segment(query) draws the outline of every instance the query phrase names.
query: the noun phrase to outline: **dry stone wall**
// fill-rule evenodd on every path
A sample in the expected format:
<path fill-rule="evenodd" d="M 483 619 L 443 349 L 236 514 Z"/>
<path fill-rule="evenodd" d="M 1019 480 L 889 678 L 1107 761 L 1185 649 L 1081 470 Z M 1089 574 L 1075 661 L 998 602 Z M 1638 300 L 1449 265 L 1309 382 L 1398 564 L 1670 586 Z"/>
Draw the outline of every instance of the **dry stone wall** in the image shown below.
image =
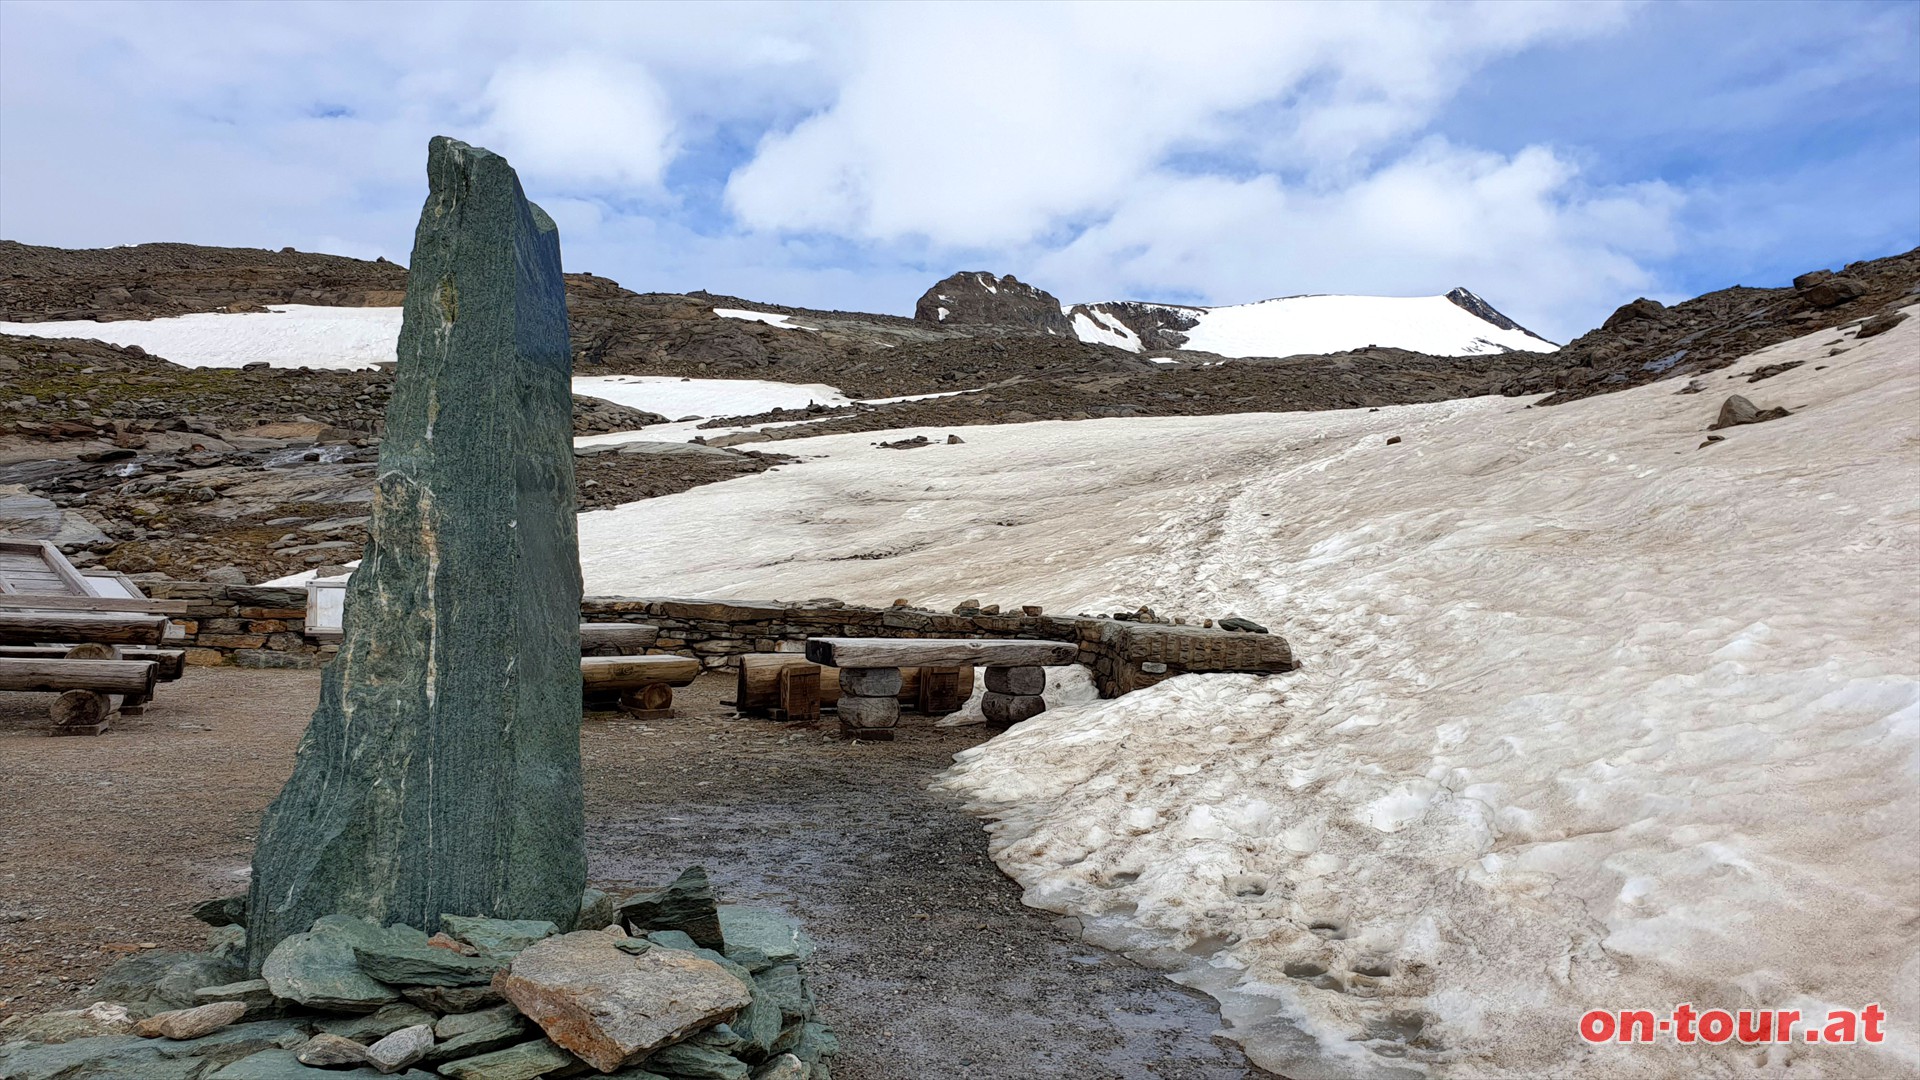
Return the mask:
<path fill-rule="evenodd" d="M 912 608 L 870 608 L 829 601 L 751 602 L 652 597 L 588 596 L 582 602 L 582 622 L 634 622 L 661 628 L 652 652 L 696 657 L 709 669 L 734 668 L 740 654 L 801 651 L 810 636 L 1008 638 L 1073 642 L 1079 647 L 1078 662 L 1090 668 L 1103 696 L 1117 696 L 1179 674 L 1194 672 L 1280 672 L 1297 666 L 1288 642 L 1282 636 L 1159 623 L 1012 613 L 941 613 Z M 337 649 L 304 636 L 305 589 L 168 581 L 147 584 L 150 596 L 189 601 L 189 612 L 173 619 L 185 636 L 168 643 L 186 649 L 188 664 L 226 664 L 258 668 L 320 667 Z"/>

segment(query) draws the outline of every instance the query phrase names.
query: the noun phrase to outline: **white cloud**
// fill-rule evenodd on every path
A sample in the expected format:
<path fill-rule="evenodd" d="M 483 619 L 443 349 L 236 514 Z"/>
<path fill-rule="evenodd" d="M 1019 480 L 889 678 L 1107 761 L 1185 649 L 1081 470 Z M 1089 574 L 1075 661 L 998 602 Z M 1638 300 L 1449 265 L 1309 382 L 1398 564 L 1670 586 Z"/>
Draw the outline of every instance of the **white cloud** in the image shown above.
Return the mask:
<path fill-rule="evenodd" d="M 578 52 L 550 59 L 511 61 L 495 71 L 485 90 L 489 111 L 480 136 L 531 175 L 574 189 L 615 187 L 641 192 L 658 189 L 675 150 L 673 113 L 665 92 L 642 65 Z"/>
<path fill-rule="evenodd" d="M 1111 211 L 1173 154 L 1226 156 L 1338 172 L 1419 127 L 1484 58 L 1556 34 L 1591 31 L 1616 17 L 1613 7 L 1369 5 L 1130 5 L 878 6 L 857 27 L 861 47 L 833 105 L 763 139 L 754 159 L 735 172 L 727 188 L 729 206 L 752 228 L 829 232 L 882 241 L 917 235 L 944 246 L 994 246 L 1028 242 L 1074 220 Z"/>

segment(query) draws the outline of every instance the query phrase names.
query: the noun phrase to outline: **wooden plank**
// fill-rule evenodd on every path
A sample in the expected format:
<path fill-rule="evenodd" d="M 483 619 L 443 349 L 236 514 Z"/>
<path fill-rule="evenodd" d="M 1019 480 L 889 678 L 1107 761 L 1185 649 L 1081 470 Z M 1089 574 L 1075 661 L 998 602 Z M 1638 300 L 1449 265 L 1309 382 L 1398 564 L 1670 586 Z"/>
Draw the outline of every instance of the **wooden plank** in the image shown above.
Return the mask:
<path fill-rule="evenodd" d="M 0 596 L 0 610 L 129 612 L 171 615 L 185 614 L 191 605 L 188 601 L 144 598 L 123 598 L 86 595 L 34 594 L 22 592 Z"/>
<path fill-rule="evenodd" d="M 0 657 L 0 690 L 31 692 L 60 692 L 86 689 L 98 693 L 150 694 L 157 680 L 158 665 L 151 661 L 68 659 L 44 659 Z"/>
<path fill-rule="evenodd" d="M 162 642 L 170 622 L 165 616 L 127 613 L 41 611 L 25 612 L 0 610 L 0 644 L 22 644 L 98 642 L 112 644 L 157 645 Z"/>
<path fill-rule="evenodd" d="M 180 679 L 184 673 L 184 649 L 123 648 L 119 651 L 121 659 L 140 661 L 151 661 L 157 665 L 157 673 L 159 681 L 174 681 Z"/>
<path fill-rule="evenodd" d="M 642 656 L 581 657 L 582 684 L 587 691 L 633 688 L 652 683 L 660 683 L 672 686 L 685 686 L 693 682 L 702 668 L 697 659 L 670 655 Z"/>
<path fill-rule="evenodd" d="M 971 690 L 971 686 L 963 693 L 960 688 L 960 676 L 963 671 L 971 675 L 973 668 L 941 667 L 928 667 L 918 671 L 918 682 L 916 703 L 918 711 L 924 715 L 941 716 L 957 711 L 964 703 Z"/>
<path fill-rule="evenodd" d="M 796 653 L 753 653 L 740 656 L 736 679 L 735 707 L 745 714 L 760 714 L 779 707 L 779 680 L 782 670 L 790 667 L 819 668 L 821 677 L 819 699 L 823 706 L 833 705 L 841 696 L 839 669 L 834 667 L 822 668 Z M 904 704 L 920 707 L 923 670 L 919 668 L 902 668 L 902 685 L 898 699 Z M 972 692 L 975 675 L 973 667 L 963 666 L 925 669 L 951 671 L 955 676 L 955 689 L 962 704 Z"/>
<path fill-rule="evenodd" d="M 810 638 L 806 644 L 806 659 L 832 667 L 942 667 L 984 665 L 1007 666 L 1051 665 L 1071 663 L 1080 651 L 1076 643 L 999 639 Z"/>

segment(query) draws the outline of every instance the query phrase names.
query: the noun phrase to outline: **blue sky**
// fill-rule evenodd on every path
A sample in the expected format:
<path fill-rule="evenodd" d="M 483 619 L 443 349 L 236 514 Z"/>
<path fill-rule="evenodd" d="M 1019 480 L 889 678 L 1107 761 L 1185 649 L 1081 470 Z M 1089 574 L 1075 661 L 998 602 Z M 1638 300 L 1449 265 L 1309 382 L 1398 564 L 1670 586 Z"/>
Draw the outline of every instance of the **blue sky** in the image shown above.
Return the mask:
<path fill-rule="evenodd" d="M 408 257 L 428 136 L 449 133 L 505 152 L 561 227 L 567 264 L 643 290 L 709 289 L 774 302 L 905 313 L 928 283 L 958 268 L 1013 272 L 1069 300 L 1135 298 L 1224 304 L 1308 291 L 1426 295 L 1464 284 L 1547 337 L 1571 338 L 1638 294 L 1672 300 L 1737 283 L 1771 286 L 1803 271 L 1920 245 L 1920 3 L 865 5 L 56 4 L 0 1 L 0 237 L 78 247 L 169 240 Z"/>

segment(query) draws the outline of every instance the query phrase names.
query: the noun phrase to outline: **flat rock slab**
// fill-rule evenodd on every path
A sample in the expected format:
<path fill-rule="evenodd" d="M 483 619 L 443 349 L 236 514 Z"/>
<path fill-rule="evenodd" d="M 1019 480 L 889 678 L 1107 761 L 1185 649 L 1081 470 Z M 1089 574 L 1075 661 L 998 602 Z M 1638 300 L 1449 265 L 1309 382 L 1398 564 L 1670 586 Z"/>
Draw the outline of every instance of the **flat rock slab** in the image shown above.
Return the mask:
<path fill-rule="evenodd" d="M 998 666 L 1039 666 L 1065 664 L 1075 660 L 1080 650 L 1075 643 L 1002 639 L 914 639 L 821 637 L 806 641 L 806 658 L 814 663 L 843 668 L 993 665 Z"/>
<path fill-rule="evenodd" d="M 387 944 L 391 936 L 381 927 L 349 916 L 329 915 L 317 920 L 310 931 L 285 938 L 267 956 L 261 973 L 275 996 L 314 1008 L 348 1012 L 371 1012 L 400 998 L 398 991 L 369 977 L 360 968 L 355 947 L 377 948 Z"/>
<path fill-rule="evenodd" d="M 425 1023 L 401 1029 L 384 1037 L 367 1048 L 367 1058 L 381 1073 L 392 1073 L 421 1060 L 434 1046 L 435 1041 L 432 1027 Z"/>
<path fill-rule="evenodd" d="M 226 1001 L 159 1013 L 139 1022 L 135 1030 L 138 1035 L 176 1040 L 187 1040 L 197 1038 L 240 1021 L 247 1011 L 247 1005 L 238 1001 Z"/>
<path fill-rule="evenodd" d="M 751 1003 L 750 993 L 738 978 L 711 960 L 675 949 L 653 948 L 635 955 L 618 947 L 625 941 L 599 931 L 582 931 L 540 941 L 519 954 L 495 984 L 504 996 L 542 1029 L 553 1042 L 608 1074 L 638 1062 L 651 1052 L 710 1025 L 729 1020 Z M 444 1076 L 452 1074 L 452 1064 L 440 1068 Z"/>
<path fill-rule="evenodd" d="M 534 1080 L 548 1073 L 577 1067 L 577 1059 L 549 1040 L 539 1039 L 492 1052 L 443 1064 L 439 1068 L 440 1074 L 453 1080 Z"/>
<path fill-rule="evenodd" d="M 388 1075 L 372 1067 L 342 1068 L 316 1068 L 302 1064 L 292 1050 L 270 1050 L 254 1054 L 207 1074 L 204 1080 L 385 1080 Z M 406 1072 L 391 1074 L 402 1080 L 436 1080 L 431 1073 L 409 1068 Z"/>

